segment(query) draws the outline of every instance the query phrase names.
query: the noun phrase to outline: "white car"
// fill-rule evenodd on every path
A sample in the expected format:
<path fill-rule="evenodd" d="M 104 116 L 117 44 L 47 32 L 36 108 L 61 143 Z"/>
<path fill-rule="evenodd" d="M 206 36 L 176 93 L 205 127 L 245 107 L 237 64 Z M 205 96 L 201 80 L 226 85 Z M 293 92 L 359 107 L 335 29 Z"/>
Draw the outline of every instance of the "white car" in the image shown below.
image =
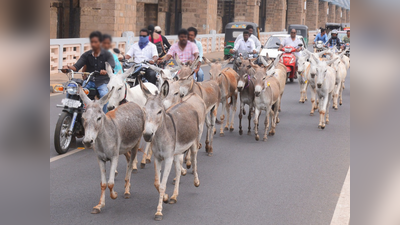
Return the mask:
<path fill-rule="evenodd" d="M 275 59 L 282 51 L 278 51 L 279 45 L 276 45 L 277 42 L 280 43 L 286 38 L 290 36 L 289 34 L 276 34 L 278 35 L 273 35 L 270 37 L 268 39 L 264 45 L 263 49 L 261 51 L 260 55 L 262 56 L 266 56 L 267 52 L 270 59 L 271 58 Z M 304 40 L 302 36 L 298 35 L 297 34 L 297 38 L 298 38 L 302 41 L 303 45 L 303 47 L 307 47 Z"/>

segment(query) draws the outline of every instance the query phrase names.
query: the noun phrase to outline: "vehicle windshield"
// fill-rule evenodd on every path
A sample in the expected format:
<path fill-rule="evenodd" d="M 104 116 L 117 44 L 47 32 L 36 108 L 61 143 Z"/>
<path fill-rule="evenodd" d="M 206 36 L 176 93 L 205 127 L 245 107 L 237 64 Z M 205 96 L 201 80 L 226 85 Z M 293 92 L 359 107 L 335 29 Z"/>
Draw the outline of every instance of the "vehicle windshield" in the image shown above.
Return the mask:
<path fill-rule="evenodd" d="M 264 49 L 278 49 L 279 47 L 280 46 L 276 45 L 277 41 L 278 43 L 282 43 L 282 41 L 287 37 L 282 36 L 276 37 L 278 36 L 271 36 L 267 41 L 265 45 L 264 44 Z"/>

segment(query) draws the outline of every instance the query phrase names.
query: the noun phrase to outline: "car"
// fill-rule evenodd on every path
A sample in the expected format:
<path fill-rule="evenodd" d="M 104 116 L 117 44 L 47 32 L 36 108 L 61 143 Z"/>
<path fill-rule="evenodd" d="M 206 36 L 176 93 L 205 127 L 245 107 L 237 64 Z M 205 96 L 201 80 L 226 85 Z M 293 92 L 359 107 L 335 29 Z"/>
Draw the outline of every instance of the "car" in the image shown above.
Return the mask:
<path fill-rule="evenodd" d="M 286 38 L 290 36 L 289 34 L 276 34 L 278 35 L 273 35 L 270 37 L 268 39 L 264 45 L 262 50 L 261 51 L 260 55 L 262 56 L 266 56 L 267 52 L 269 57 L 274 59 L 283 51 L 278 51 L 279 46 L 275 44 L 278 43 L 276 42 L 281 43 Z M 300 39 L 302 41 L 303 45 L 304 46 L 302 47 L 307 46 L 303 37 L 304 36 L 296 35 L 296 37 Z"/>

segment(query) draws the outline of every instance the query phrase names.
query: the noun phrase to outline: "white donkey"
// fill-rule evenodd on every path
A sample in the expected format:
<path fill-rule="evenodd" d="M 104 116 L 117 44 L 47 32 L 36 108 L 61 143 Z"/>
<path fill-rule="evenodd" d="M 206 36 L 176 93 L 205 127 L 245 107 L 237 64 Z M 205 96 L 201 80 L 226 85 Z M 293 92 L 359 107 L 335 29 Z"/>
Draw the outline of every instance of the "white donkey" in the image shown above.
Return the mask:
<path fill-rule="evenodd" d="M 335 84 L 336 74 L 334 69 L 330 65 L 338 59 L 334 59 L 327 61 L 322 61 L 318 59 L 315 55 L 312 55 L 313 61 L 310 63 L 316 63 L 316 77 L 317 91 L 320 102 L 319 105 L 319 111 L 320 115 L 319 128 L 323 129 L 325 128 L 325 124 L 329 124 L 329 102 L 331 101 Z"/>
<path fill-rule="evenodd" d="M 98 214 L 105 205 L 105 189 L 110 188 L 110 196 L 113 200 L 117 198 L 117 192 L 114 191 L 114 183 L 115 171 L 117 167 L 119 155 L 124 154 L 128 162 L 125 179 L 125 191 L 124 198 L 130 198 L 130 179 L 133 165 L 133 161 L 137 153 L 144 128 L 144 121 L 145 115 L 140 106 L 132 102 L 123 105 L 105 114 L 103 112 L 102 107 L 106 104 L 113 93 L 114 89 L 97 101 L 91 101 L 83 91 L 79 86 L 79 94 L 82 100 L 86 105 L 86 109 L 82 116 L 84 120 L 85 136 L 83 142 L 86 148 L 93 148 L 96 154 L 101 174 L 101 195 L 99 204 L 94 207 L 92 211 L 93 214 Z M 110 173 L 108 183 L 106 180 L 106 161 L 111 161 Z"/>
<path fill-rule="evenodd" d="M 300 87 L 300 98 L 299 102 L 303 104 L 306 100 L 307 102 L 307 93 L 308 79 L 311 67 L 310 63 L 306 60 L 310 57 L 310 55 L 306 53 L 302 53 L 304 54 L 299 57 L 298 58 L 298 69 L 297 71 L 298 75 L 298 79 Z"/>
<path fill-rule="evenodd" d="M 111 66 L 106 62 L 106 69 L 110 80 L 107 86 L 108 90 L 114 88 L 114 92 L 111 96 L 109 100 L 107 108 L 110 111 L 114 109 L 118 106 L 127 102 L 133 102 L 137 104 L 142 107 L 146 104 L 146 99 L 138 84 L 136 87 L 129 88 L 128 84 L 124 80 L 132 73 L 134 69 L 133 67 L 124 73 L 115 75 L 112 70 Z M 143 158 L 141 162 L 141 168 L 144 168 L 146 163 L 150 163 L 151 153 L 147 155 L 150 145 L 151 144 L 146 143 L 145 152 L 144 150 Z M 150 83 L 146 83 L 144 84 L 153 95 L 158 89 L 154 84 Z M 137 157 L 135 157 L 133 168 L 134 172 L 138 171 L 137 170 Z"/>

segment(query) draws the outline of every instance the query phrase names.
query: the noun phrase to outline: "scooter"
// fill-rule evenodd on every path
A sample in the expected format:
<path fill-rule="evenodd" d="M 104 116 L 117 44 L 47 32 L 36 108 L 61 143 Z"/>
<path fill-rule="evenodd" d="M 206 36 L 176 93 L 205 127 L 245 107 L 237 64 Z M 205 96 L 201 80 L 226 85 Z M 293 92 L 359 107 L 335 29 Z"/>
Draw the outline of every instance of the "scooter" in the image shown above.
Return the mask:
<path fill-rule="evenodd" d="M 296 60 L 296 56 L 292 53 L 296 52 L 297 48 L 291 46 L 287 46 L 283 48 L 284 52 L 281 56 L 280 58 L 280 62 L 284 64 L 286 66 L 287 72 L 287 79 L 289 79 L 291 83 L 292 82 L 293 82 L 297 71 Z M 300 44 L 297 46 L 301 47 L 304 45 Z M 280 45 L 279 41 L 275 44 Z"/>
<path fill-rule="evenodd" d="M 54 134 L 54 141 L 55 149 L 58 154 L 62 154 L 66 153 L 69 149 L 72 143 L 75 142 L 76 138 L 80 138 L 84 136 L 85 133 L 81 116 L 85 109 L 85 106 L 79 95 L 78 90 L 78 85 L 83 85 L 83 79 L 74 78 L 74 74 L 88 75 L 86 84 L 92 75 L 99 73 L 96 71 L 91 73 L 83 72 L 75 72 L 69 69 L 58 69 L 63 73 L 67 75 L 70 80 L 63 85 L 57 85 L 53 88 L 55 92 L 63 93 L 67 93 L 66 98 L 62 99 L 61 104 L 57 105 L 58 108 L 62 108 L 62 113 L 60 113 L 56 126 Z M 93 88 L 87 89 L 84 85 L 83 89 L 90 99 L 93 101 L 98 94 L 97 89 Z"/>

